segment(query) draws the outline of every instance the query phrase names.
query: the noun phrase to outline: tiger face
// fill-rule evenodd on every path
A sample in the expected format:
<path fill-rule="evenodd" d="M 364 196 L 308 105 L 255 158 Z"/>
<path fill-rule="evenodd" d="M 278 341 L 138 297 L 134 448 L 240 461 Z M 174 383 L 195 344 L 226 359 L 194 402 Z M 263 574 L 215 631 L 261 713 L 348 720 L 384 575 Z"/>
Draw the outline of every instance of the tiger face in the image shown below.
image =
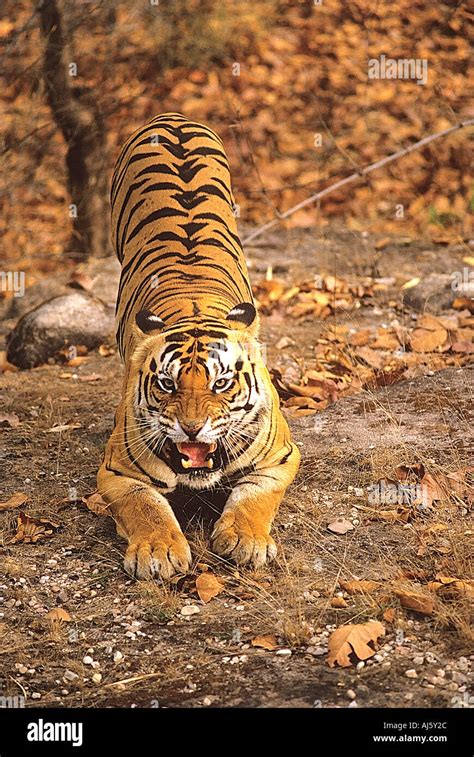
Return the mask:
<path fill-rule="evenodd" d="M 156 454 L 173 469 L 181 483 L 196 489 L 211 487 L 221 478 L 223 468 L 236 461 L 240 453 L 258 434 L 269 403 L 265 387 L 264 369 L 257 340 L 251 327 L 256 315 L 254 306 L 247 303 L 231 310 L 226 320 L 205 319 L 201 324 L 195 318 L 192 324 L 180 323 L 168 329 L 155 315 L 141 312 L 137 317 L 137 326 L 150 336 L 141 342 L 134 359 L 136 382 L 133 392 L 133 402 L 141 436 L 148 446 L 152 445 Z"/>

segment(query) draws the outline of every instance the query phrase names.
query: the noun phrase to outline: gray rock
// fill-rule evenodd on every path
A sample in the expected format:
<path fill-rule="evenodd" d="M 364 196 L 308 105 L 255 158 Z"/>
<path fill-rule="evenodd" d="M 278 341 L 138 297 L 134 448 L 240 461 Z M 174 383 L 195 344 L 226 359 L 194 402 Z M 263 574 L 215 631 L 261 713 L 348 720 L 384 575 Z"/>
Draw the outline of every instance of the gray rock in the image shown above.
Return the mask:
<path fill-rule="evenodd" d="M 421 280 L 419 284 L 407 290 L 404 294 L 404 302 L 415 310 L 422 312 L 437 313 L 450 308 L 457 294 L 452 287 L 452 277 L 444 274 L 430 274 Z"/>
<path fill-rule="evenodd" d="M 56 297 L 40 305 L 22 316 L 9 336 L 7 354 L 8 361 L 21 368 L 30 368 L 45 363 L 50 357 L 54 357 L 65 345 L 84 345 L 91 350 L 110 337 L 114 330 L 114 312 L 100 300 L 80 291 Z"/>

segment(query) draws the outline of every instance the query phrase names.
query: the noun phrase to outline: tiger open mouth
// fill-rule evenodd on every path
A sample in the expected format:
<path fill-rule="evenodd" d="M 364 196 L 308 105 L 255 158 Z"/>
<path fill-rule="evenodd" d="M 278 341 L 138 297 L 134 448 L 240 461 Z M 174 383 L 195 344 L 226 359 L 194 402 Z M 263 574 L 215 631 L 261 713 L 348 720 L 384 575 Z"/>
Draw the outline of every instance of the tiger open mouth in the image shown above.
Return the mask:
<path fill-rule="evenodd" d="M 169 444 L 169 453 L 170 461 L 176 473 L 189 473 L 195 475 L 206 475 L 218 469 L 222 466 L 222 457 L 217 443 L 183 442 L 175 444 L 171 442 Z"/>

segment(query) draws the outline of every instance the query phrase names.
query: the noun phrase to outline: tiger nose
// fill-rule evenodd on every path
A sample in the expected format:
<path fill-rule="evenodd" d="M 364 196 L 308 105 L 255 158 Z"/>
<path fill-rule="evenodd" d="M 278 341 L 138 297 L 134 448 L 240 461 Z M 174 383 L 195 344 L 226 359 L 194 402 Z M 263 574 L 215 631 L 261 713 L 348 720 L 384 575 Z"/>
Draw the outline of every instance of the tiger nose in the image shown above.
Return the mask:
<path fill-rule="evenodd" d="M 191 441 L 194 441 L 202 429 L 204 424 L 190 424 L 180 423 L 181 427 L 183 431 L 187 434 Z"/>

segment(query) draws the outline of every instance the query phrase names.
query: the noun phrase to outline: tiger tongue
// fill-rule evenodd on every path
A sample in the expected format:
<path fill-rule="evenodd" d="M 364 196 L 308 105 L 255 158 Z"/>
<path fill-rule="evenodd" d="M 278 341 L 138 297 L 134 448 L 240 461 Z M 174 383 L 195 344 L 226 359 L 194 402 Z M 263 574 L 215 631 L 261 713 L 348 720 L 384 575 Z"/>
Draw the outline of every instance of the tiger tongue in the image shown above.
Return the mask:
<path fill-rule="evenodd" d="M 206 457 L 212 450 L 212 445 L 203 443 L 180 443 L 178 446 L 179 451 L 183 454 L 187 456 L 192 467 L 209 467 L 206 461 Z"/>

